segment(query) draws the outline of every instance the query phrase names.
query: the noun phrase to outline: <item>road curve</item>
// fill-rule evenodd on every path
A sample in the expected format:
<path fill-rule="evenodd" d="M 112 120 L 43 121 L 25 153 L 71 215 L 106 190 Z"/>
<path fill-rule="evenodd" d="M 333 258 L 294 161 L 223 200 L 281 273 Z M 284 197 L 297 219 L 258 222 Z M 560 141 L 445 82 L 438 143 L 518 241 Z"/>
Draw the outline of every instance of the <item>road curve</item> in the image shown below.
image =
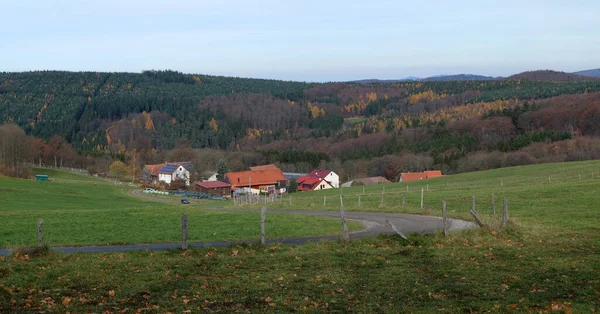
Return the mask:
<path fill-rule="evenodd" d="M 443 222 L 441 217 L 391 213 L 369 212 L 345 212 L 346 219 L 358 221 L 363 224 L 364 229 L 350 233 L 350 238 L 355 239 L 365 237 L 376 236 L 380 234 L 395 234 L 392 229 L 385 220 L 391 221 L 403 234 L 417 233 L 424 234 L 431 234 L 443 230 Z M 163 250 L 181 248 L 181 243 L 165 243 L 161 244 L 143 244 L 99 246 L 65 247 L 53 247 L 52 251 L 60 253 L 100 253 L 143 250 Z M 267 244 L 301 245 L 308 242 L 329 241 L 339 239 L 339 234 L 334 235 L 288 238 L 267 239 Z M 268 210 L 269 213 L 276 213 L 319 216 L 326 217 L 339 218 L 341 214 L 337 211 L 295 210 Z M 256 240 L 247 240 L 243 241 L 192 242 L 187 244 L 191 247 L 220 247 L 243 243 L 256 243 Z M 449 231 L 456 231 L 475 227 L 475 223 L 454 219 L 448 219 Z M 251 211 L 255 212 L 259 210 L 212 208 L 212 210 L 243 211 Z M 12 250 L 6 249 L 0 249 L 0 255 L 10 255 Z"/>

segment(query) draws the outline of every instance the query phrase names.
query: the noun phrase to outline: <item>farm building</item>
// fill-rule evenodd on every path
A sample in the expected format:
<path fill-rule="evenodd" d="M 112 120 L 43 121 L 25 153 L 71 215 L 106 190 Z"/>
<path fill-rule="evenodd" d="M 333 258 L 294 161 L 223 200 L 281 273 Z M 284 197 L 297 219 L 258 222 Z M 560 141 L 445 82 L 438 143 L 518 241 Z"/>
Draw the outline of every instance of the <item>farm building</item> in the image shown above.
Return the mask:
<path fill-rule="evenodd" d="M 298 191 L 310 191 L 319 190 L 330 189 L 334 188 L 332 184 L 325 180 L 325 179 L 314 176 L 303 176 L 297 180 L 298 186 Z"/>
<path fill-rule="evenodd" d="M 441 171 L 437 170 L 432 170 L 434 171 L 424 171 L 425 177 L 427 178 L 431 178 L 443 176 Z"/>
<path fill-rule="evenodd" d="M 184 181 L 187 186 L 191 185 L 190 184 L 190 172 L 193 171 L 193 166 L 191 162 L 169 162 L 161 164 L 146 165 L 142 171 L 141 177 L 143 181 L 147 182 L 151 182 L 155 184 L 162 182 L 169 184 L 173 181 L 180 179 Z"/>
<path fill-rule="evenodd" d="M 231 196 L 231 184 L 219 181 L 204 181 L 200 182 L 195 182 L 195 190 L 201 192 L 211 194 L 215 194 L 221 196 Z"/>
<path fill-rule="evenodd" d="M 355 179 L 342 184 L 342 187 L 349 187 L 359 185 L 366 185 L 381 184 L 390 183 L 392 182 L 383 177 L 379 176 L 377 177 L 372 177 Z"/>
<path fill-rule="evenodd" d="M 442 175 L 441 171 L 437 170 L 433 171 L 415 172 L 401 173 L 401 176 L 399 182 L 406 182 L 419 180 L 437 177 L 443 176 Z"/>
<path fill-rule="evenodd" d="M 225 176 L 227 182 L 231 184 L 233 191 L 243 188 L 249 188 L 253 194 L 258 194 L 261 192 L 267 192 L 273 194 L 278 194 L 285 193 L 287 186 L 286 179 L 281 170 L 273 165 L 253 167 L 252 166 L 250 171 L 236 172 L 228 172 Z M 253 169 L 259 169 L 257 170 L 251 170 Z"/>
<path fill-rule="evenodd" d="M 219 180 L 217 178 L 218 173 L 213 171 L 203 172 L 202 177 L 206 179 L 201 180 L 204 181 L 215 181 Z"/>
<path fill-rule="evenodd" d="M 334 172 L 330 170 L 326 170 L 316 169 L 312 171 L 306 176 L 316 177 L 317 178 L 321 178 L 330 183 L 332 187 L 337 188 L 339 188 L 339 176 Z"/>

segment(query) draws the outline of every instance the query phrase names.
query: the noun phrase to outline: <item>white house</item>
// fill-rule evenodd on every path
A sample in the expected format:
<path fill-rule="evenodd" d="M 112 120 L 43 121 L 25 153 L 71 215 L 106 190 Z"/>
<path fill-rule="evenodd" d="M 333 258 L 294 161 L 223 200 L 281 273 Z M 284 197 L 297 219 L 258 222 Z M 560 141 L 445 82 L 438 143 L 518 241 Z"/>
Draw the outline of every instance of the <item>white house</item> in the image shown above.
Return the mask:
<path fill-rule="evenodd" d="M 309 174 L 307 175 L 314 177 L 321 178 L 330 183 L 333 188 L 339 188 L 339 175 L 334 172 L 330 170 L 323 170 L 315 169 Z"/>
<path fill-rule="evenodd" d="M 160 182 L 164 182 L 170 185 L 172 181 L 179 179 L 183 180 L 188 187 L 190 184 L 190 169 L 186 168 L 186 163 L 164 163 L 166 164 L 150 165 L 146 165 L 142 175 L 146 181 L 154 182 L 155 183 Z"/>

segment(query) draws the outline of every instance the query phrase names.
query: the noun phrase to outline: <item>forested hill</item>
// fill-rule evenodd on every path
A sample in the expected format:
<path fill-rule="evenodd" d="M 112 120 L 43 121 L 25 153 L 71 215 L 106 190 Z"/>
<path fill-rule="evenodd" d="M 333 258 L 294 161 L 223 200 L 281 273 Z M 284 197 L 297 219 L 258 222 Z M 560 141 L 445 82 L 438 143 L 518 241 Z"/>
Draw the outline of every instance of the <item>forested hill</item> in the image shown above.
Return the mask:
<path fill-rule="evenodd" d="M 582 115 L 598 97 L 594 92 L 600 91 L 600 80 L 572 80 L 562 81 L 508 80 L 370 83 L 327 83 L 323 84 L 185 74 L 172 71 L 146 71 L 142 73 L 60 72 L 0 73 L 0 121 L 17 123 L 29 134 L 48 140 L 56 134 L 65 137 L 79 152 L 96 154 L 125 153 L 133 149 L 151 156 L 153 151 L 171 149 L 178 145 L 188 145 L 193 148 L 216 148 L 240 151 L 272 151 L 311 150 L 326 153 L 334 159 L 342 160 L 375 157 L 407 151 L 428 154 L 440 165 L 451 166 L 454 161 L 478 150 L 514 151 L 536 141 L 551 141 L 593 132 Z M 546 117 L 552 110 L 569 110 L 553 120 Z"/>
<path fill-rule="evenodd" d="M 594 77 L 582 75 L 578 73 L 570 73 L 548 70 L 540 70 L 538 71 L 531 71 L 525 72 L 508 77 L 509 80 L 526 80 L 549 81 L 577 81 L 592 80 L 599 79 Z"/>

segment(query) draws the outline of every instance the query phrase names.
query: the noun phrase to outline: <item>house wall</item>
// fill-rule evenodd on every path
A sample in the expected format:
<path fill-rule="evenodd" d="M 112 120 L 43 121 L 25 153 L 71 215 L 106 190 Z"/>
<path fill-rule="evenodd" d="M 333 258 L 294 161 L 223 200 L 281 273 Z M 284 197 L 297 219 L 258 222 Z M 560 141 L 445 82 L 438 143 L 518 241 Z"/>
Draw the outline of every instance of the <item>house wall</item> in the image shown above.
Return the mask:
<path fill-rule="evenodd" d="M 214 188 L 208 189 L 203 187 L 197 186 L 196 185 L 196 190 L 204 193 L 215 194 L 221 196 L 230 196 L 231 194 L 231 188 L 227 187 L 219 188 Z"/>
<path fill-rule="evenodd" d="M 172 181 L 172 175 L 168 174 L 161 174 L 163 173 L 159 174 L 158 180 L 161 182 L 166 182 L 164 183 L 170 184 Z"/>
<path fill-rule="evenodd" d="M 335 188 L 339 188 L 339 175 L 338 175 L 332 171 L 324 178 L 324 179 L 329 182 L 331 182 L 332 186 Z"/>
<path fill-rule="evenodd" d="M 186 186 L 189 186 L 190 184 L 190 175 L 189 171 L 184 168 L 185 167 L 179 166 L 172 175 L 172 180 L 180 179 L 185 181 Z"/>
<path fill-rule="evenodd" d="M 322 181 L 316 186 L 314 190 L 320 190 L 331 189 L 334 187 L 326 182 Z"/>
<path fill-rule="evenodd" d="M 206 181 L 217 181 L 217 176 L 218 174 L 216 173 L 214 174 L 207 179 Z"/>

